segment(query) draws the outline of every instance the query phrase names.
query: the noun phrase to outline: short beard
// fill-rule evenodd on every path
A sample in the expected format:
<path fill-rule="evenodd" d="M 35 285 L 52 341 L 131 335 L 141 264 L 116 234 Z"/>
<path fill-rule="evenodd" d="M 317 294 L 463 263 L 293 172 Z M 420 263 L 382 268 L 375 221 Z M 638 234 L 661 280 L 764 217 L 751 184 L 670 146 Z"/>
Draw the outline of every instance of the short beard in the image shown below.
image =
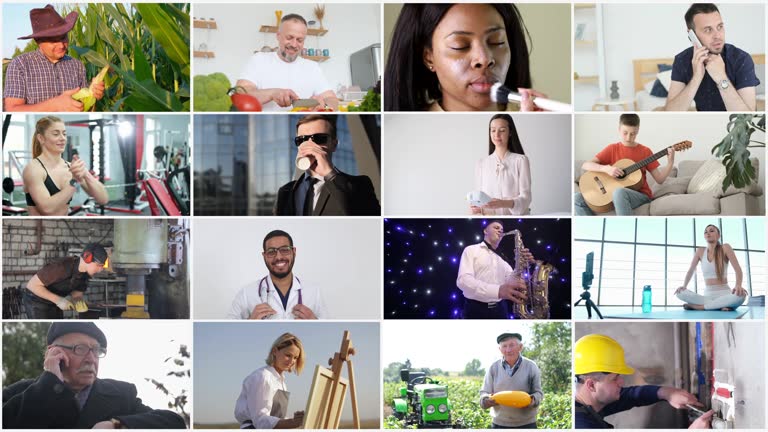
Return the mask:
<path fill-rule="evenodd" d="M 288 62 L 292 62 L 296 60 L 300 54 L 296 53 L 298 54 L 291 56 L 286 52 L 288 51 L 281 50 L 283 51 L 279 51 L 279 54 L 282 59 Z"/>
<path fill-rule="evenodd" d="M 278 279 L 282 279 L 286 277 L 291 274 L 294 263 L 292 260 L 289 266 L 286 270 L 285 272 L 278 273 L 274 271 L 273 272 L 272 266 L 266 265 L 269 270 L 270 275 Z"/>

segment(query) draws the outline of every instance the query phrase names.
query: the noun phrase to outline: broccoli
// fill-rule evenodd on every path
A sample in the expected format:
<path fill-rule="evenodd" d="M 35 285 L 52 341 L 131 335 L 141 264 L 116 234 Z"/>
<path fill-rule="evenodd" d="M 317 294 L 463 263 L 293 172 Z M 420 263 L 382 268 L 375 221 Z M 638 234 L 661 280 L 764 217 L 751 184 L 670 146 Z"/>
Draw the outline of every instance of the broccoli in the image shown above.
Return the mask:
<path fill-rule="evenodd" d="M 193 77 L 194 99 L 194 111 L 208 111 L 225 112 L 230 110 L 232 103 L 228 93 L 230 86 L 230 82 L 226 75 L 220 72 L 207 75 L 197 75 Z"/>

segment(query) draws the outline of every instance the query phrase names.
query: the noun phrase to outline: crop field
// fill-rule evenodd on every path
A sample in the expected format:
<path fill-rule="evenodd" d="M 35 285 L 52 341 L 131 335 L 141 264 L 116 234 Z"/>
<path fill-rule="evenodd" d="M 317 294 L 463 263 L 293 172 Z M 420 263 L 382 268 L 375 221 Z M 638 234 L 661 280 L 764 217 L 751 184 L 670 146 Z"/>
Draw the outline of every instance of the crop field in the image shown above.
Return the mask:
<path fill-rule="evenodd" d="M 490 411 L 482 409 L 479 404 L 479 391 L 483 381 L 483 377 L 451 377 L 439 376 L 434 378 L 442 384 L 447 385 L 449 399 L 452 406 L 452 422 L 460 421 L 464 428 L 475 429 L 489 429 L 491 425 Z M 570 393 L 556 394 L 545 394 L 544 401 L 540 406 L 537 419 L 538 429 L 571 429 L 571 409 L 572 401 Z M 386 429 L 396 429 L 404 427 L 403 422 L 396 419 L 392 414 L 392 404 L 393 398 L 397 397 L 399 388 L 405 385 L 402 381 L 393 383 L 384 383 L 384 425 Z"/>

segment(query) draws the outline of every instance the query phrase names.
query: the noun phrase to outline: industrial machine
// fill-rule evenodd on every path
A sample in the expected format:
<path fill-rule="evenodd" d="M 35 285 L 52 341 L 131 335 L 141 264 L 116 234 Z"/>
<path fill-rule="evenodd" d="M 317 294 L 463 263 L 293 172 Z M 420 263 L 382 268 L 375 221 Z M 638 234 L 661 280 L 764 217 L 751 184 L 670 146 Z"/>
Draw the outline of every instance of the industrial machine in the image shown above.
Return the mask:
<path fill-rule="evenodd" d="M 425 372 L 419 372 L 403 369 L 400 373 L 402 381 L 408 384 L 399 389 L 400 398 L 393 399 L 394 417 L 405 421 L 405 428 L 415 425 L 419 428 L 435 428 L 460 427 L 460 425 L 451 425 L 451 406 L 446 385 L 441 384 L 436 380 L 426 376 Z"/>
<path fill-rule="evenodd" d="M 186 270 L 185 247 L 188 234 L 187 221 L 183 219 L 173 222 L 167 219 L 114 219 L 114 248 L 111 258 L 111 266 L 115 272 L 126 277 L 126 311 L 122 314 L 122 318 L 149 318 L 151 313 L 167 318 L 182 318 L 188 308 L 187 295 L 188 291 L 185 279 Z M 145 308 L 148 283 L 151 290 L 150 300 Z"/>

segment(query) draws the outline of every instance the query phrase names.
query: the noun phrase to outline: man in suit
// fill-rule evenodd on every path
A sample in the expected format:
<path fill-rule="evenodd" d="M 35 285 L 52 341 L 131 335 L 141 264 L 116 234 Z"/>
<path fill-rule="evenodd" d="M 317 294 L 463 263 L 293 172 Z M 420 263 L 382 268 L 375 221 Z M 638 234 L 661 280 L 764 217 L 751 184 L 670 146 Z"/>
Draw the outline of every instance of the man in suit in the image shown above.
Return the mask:
<path fill-rule="evenodd" d="M 35 379 L 22 380 L 3 389 L 3 429 L 31 428 L 36 429 L 77 429 L 98 428 L 115 429 L 119 428 L 142 429 L 186 429 L 185 421 L 175 412 L 164 410 L 155 410 L 142 404 L 134 385 L 126 382 L 97 378 L 99 362 L 106 355 L 107 341 L 103 332 L 92 322 L 55 322 L 49 327 L 42 374 Z"/>
<path fill-rule="evenodd" d="M 342 172 L 333 165 L 332 156 L 338 145 L 336 130 L 336 116 L 313 114 L 304 117 L 297 122 L 297 135 L 294 140 L 298 148 L 298 158 L 308 158 L 309 167 L 301 177 L 282 186 L 278 191 L 274 214 L 281 216 L 376 216 L 380 215 L 380 206 L 370 178 L 366 176 L 353 176 Z"/>

